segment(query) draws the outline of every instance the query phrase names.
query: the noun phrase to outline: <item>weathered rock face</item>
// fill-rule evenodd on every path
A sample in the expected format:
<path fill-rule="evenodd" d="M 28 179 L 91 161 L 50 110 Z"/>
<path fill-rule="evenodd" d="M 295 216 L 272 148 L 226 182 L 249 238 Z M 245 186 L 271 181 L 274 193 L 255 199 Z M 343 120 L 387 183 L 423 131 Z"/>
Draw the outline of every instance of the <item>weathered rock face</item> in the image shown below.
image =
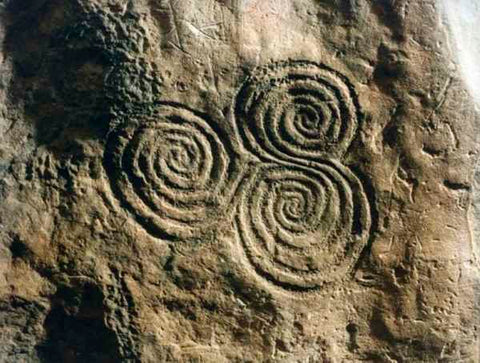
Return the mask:
<path fill-rule="evenodd" d="M 31 361 L 58 362 L 200 362 L 440 362 L 478 361 L 476 294 L 478 290 L 473 201 L 475 167 L 479 151 L 478 118 L 449 51 L 447 31 L 434 1 L 298 0 L 141 0 L 137 1 L 103 0 L 10 0 L 1 5 L 2 24 L 0 182 L 1 263 L 0 296 L 0 360 L 7 362 Z"/>

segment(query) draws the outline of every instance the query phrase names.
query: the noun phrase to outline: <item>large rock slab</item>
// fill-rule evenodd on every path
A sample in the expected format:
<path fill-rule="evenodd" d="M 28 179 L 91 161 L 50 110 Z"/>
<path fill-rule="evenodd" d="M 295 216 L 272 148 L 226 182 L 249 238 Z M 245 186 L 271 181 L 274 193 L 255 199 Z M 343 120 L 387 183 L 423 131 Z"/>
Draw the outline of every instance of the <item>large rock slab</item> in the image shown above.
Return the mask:
<path fill-rule="evenodd" d="M 107 362 L 133 361 L 150 362 L 478 362 L 477 309 L 478 277 L 475 174 L 479 150 L 478 119 L 468 75 L 457 56 L 458 30 L 450 31 L 451 11 L 444 13 L 436 1 L 296 0 L 133 0 L 9 1 L 1 5 L 2 44 L 0 102 L 0 237 L 0 361 Z"/>

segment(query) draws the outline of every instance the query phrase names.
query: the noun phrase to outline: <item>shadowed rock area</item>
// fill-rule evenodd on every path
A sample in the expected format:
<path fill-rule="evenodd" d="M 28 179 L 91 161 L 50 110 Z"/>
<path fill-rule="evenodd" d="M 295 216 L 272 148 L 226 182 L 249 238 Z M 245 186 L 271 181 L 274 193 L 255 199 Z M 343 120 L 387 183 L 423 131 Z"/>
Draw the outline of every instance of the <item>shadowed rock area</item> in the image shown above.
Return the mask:
<path fill-rule="evenodd" d="M 451 39 L 458 38 L 459 25 L 454 23 L 453 38 L 448 20 L 435 0 L 297 0 L 8 0 L 0 3 L 0 362 L 478 362 L 478 192 L 479 120 L 466 70 Z"/>

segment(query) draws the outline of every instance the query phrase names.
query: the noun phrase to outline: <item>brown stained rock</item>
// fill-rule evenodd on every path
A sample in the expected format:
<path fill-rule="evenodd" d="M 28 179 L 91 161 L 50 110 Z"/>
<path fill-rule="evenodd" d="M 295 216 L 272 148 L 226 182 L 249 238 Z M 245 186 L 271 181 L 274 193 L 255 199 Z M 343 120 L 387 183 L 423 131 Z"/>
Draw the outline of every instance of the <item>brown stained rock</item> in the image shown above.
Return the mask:
<path fill-rule="evenodd" d="M 448 29 L 435 1 L 297 0 L 70 0 L 9 0 L 0 5 L 2 47 L 0 77 L 0 270 L 0 362 L 478 362 L 476 223 L 478 204 L 474 177 L 478 156 L 478 117 L 449 47 Z"/>

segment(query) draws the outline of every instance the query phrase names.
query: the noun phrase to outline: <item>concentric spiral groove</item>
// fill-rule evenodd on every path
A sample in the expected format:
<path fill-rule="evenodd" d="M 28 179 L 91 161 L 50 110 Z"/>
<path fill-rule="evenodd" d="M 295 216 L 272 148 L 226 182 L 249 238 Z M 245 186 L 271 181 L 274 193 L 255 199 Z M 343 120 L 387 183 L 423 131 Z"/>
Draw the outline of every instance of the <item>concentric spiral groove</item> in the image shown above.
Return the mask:
<path fill-rule="evenodd" d="M 124 206 L 133 213 L 140 224 L 153 234 L 162 237 L 187 238 L 197 236 L 207 229 L 225 214 L 229 200 L 236 189 L 235 184 L 237 162 L 228 139 L 224 135 L 202 116 L 180 105 L 163 104 L 158 107 L 153 115 L 143 116 L 110 135 L 104 159 L 104 163 L 114 193 Z"/>
<path fill-rule="evenodd" d="M 260 274 L 276 284 L 294 289 L 308 289 L 317 288 L 346 274 L 356 261 L 367 240 L 370 229 L 370 215 L 368 201 L 360 182 L 350 170 L 333 161 L 325 161 L 313 168 L 289 165 L 264 164 L 259 167 L 247 183 L 246 189 L 238 208 L 237 224 L 241 241 L 250 262 Z"/>
<path fill-rule="evenodd" d="M 312 290 L 346 277 L 356 263 L 367 244 L 371 233 L 371 207 L 363 185 L 354 173 L 342 161 L 357 133 L 361 116 L 360 107 L 353 86 L 345 75 L 324 65 L 307 61 L 285 61 L 258 68 L 252 72 L 240 88 L 233 104 L 234 126 L 247 153 L 240 155 L 233 136 L 208 117 L 179 104 L 158 103 L 153 113 L 134 116 L 110 133 L 104 156 L 104 165 L 114 196 L 151 235 L 170 240 L 182 240 L 199 237 L 217 227 L 222 220 L 235 221 L 239 250 L 247 267 L 275 285 L 298 291 Z"/>
<path fill-rule="evenodd" d="M 254 153 L 294 162 L 301 162 L 307 160 L 320 160 L 324 158 L 339 158 L 343 156 L 355 135 L 358 126 L 359 110 L 357 98 L 350 83 L 346 77 L 324 65 L 303 61 L 294 61 L 277 63 L 261 68 L 253 73 L 242 86 L 236 98 L 235 113 L 240 134 L 247 148 Z"/>

